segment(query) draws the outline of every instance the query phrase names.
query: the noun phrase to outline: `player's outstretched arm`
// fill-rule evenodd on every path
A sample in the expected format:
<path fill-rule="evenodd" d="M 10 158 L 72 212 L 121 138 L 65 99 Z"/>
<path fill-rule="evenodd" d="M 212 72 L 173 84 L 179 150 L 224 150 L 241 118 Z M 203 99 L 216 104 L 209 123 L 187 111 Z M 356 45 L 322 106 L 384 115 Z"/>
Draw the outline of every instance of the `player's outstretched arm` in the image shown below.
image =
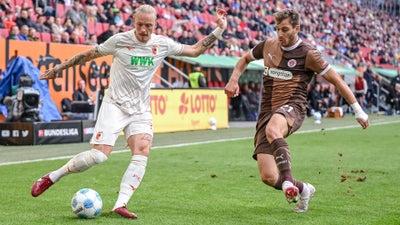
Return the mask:
<path fill-rule="evenodd" d="M 47 70 L 44 74 L 41 74 L 40 79 L 54 79 L 58 73 L 69 67 L 76 65 L 78 65 L 86 62 L 99 57 L 104 56 L 104 55 L 99 53 L 96 47 L 91 49 L 83 52 L 76 55 L 70 59 L 61 64 L 57 65 L 51 69 Z"/>
<path fill-rule="evenodd" d="M 226 12 L 225 10 L 217 10 L 217 23 L 218 27 L 212 32 L 210 34 L 193 45 L 184 45 L 182 53 L 179 55 L 185 56 L 196 57 L 203 53 L 212 46 L 213 43 L 218 39 L 222 39 L 222 34 L 226 28 L 227 27 Z"/>
<path fill-rule="evenodd" d="M 357 101 L 354 95 L 351 90 L 341 77 L 337 74 L 335 70 L 331 68 L 324 76 L 325 79 L 334 85 L 335 85 L 339 92 L 351 106 L 353 108 L 357 122 L 365 129 L 369 126 L 368 117 L 368 116 L 363 110 Z"/>
<path fill-rule="evenodd" d="M 243 72 L 247 67 L 247 66 L 250 62 L 255 60 L 252 56 L 250 52 L 248 52 L 243 56 L 242 56 L 235 66 L 235 67 L 230 78 L 230 79 L 225 87 L 225 93 L 226 93 L 228 97 L 234 97 L 238 96 L 240 90 L 239 88 L 238 81 L 240 77 Z"/>

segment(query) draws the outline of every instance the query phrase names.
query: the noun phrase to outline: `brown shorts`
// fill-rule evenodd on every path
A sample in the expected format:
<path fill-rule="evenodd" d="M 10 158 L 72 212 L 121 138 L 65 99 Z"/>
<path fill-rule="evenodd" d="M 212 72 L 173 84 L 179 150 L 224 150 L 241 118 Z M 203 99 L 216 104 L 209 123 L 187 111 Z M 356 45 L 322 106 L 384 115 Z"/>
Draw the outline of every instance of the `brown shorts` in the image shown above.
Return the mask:
<path fill-rule="evenodd" d="M 286 118 L 288 125 L 288 133 L 285 138 L 300 128 L 304 120 L 305 116 L 305 110 L 300 109 L 300 107 L 286 105 L 281 107 L 274 111 L 267 113 L 261 113 L 258 120 L 256 128 L 256 133 L 254 139 L 254 145 L 255 149 L 253 154 L 253 158 L 257 161 L 257 154 L 263 153 L 264 154 L 268 154 L 272 155 L 273 151 L 271 148 L 270 144 L 267 139 L 265 130 L 268 123 L 273 114 L 277 113 L 282 115 Z"/>

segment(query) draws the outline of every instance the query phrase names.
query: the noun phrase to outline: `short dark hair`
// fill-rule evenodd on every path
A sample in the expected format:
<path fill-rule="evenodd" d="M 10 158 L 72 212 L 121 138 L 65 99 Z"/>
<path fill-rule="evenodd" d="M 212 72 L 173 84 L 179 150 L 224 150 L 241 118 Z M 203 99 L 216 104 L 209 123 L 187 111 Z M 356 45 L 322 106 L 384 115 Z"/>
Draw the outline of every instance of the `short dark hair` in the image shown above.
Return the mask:
<path fill-rule="evenodd" d="M 290 22 L 293 27 L 300 25 L 300 15 L 296 10 L 292 9 L 287 9 L 274 13 L 274 16 L 277 24 L 279 24 L 284 20 L 288 18 L 290 19 Z"/>

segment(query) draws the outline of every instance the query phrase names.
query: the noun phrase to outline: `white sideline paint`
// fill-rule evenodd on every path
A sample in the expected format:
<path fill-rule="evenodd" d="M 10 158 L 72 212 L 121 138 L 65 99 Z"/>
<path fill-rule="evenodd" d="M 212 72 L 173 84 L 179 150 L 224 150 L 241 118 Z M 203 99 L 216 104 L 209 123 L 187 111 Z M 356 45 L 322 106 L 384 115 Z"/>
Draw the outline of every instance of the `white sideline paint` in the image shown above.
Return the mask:
<path fill-rule="evenodd" d="M 204 141 L 188 143 L 183 143 L 170 145 L 160 146 L 154 146 L 150 149 L 164 149 L 181 147 L 197 145 L 215 143 L 234 141 L 251 139 L 254 137 L 250 136 L 252 137 L 247 137 L 233 138 L 216 140 Z M 10 162 L 0 163 L 0 166 L 12 165 L 19 164 L 30 163 L 34 162 L 49 161 L 72 158 L 75 155 L 67 155 L 69 156 L 64 156 L 47 158 L 30 160 L 16 161 Z M 299 131 L 293 134 L 294 135 L 298 134 L 313 133 L 324 131 L 331 131 L 338 130 L 355 128 L 359 128 L 361 129 L 360 125 L 349 125 L 347 126 L 336 127 L 321 129 L 313 129 L 309 130 Z M 370 124 L 370 126 L 384 125 L 389 124 L 400 123 L 400 119 L 395 121 L 379 122 L 378 123 Z M 123 150 L 117 150 L 112 152 L 112 154 L 116 154 L 121 153 L 130 152 L 130 150 L 125 149 Z"/>

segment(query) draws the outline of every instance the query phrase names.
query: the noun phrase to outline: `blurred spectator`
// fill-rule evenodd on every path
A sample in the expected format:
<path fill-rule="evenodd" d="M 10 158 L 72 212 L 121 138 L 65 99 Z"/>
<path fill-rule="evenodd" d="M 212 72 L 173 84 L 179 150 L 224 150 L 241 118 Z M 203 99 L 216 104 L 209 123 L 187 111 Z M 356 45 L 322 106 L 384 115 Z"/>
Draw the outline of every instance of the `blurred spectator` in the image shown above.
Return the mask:
<path fill-rule="evenodd" d="M 71 20 L 74 25 L 83 24 L 87 23 L 86 22 L 86 14 L 82 11 L 82 7 L 81 3 L 77 0 L 74 0 L 73 5 L 67 12 L 66 14 L 66 18 Z"/>
<path fill-rule="evenodd" d="M 29 28 L 28 40 L 31 41 L 39 41 L 38 33 L 37 33 L 35 28 L 31 27 L 33 28 Z"/>
<path fill-rule="evenodd" d="M 15 40 L 27 40 L 27 37 L 23 35 L 20 34 L 20 30 L 19 30 L 18 26 L 13 26 L 10 31 L 8 38 L 8 39 Z"/>
<path fill-rule="evenodd" d="M 173 88 L 188 88 L 188 83 L 184 81 L 183 80 L 178 78 L 178 79 L 174 77 L 171 78 L 171 83 Z"/>
<path fill-rule="evenodd" d="M 0 0 L 0 7 L 1 11 L 3 11 L 9 13 L 7 12 L 11 12 L 13 11 L 12 9 L 12 5 L 11 0 Z"/>
<path fill-rule="evenodd" d="M 194 65 L 194 71 L 189 74 L 189 79 L 190 83 L 189 83 L 191 88 L 198 88 L 207 87 L 206 80 L 202 71 L 200 65 Z"/>
<path fill-rule="evenodd" d="M 36 23 L 35 27 L 38 32 L 43 33 L 43 32 L 48 33 L 52 30 L 51 29 L 45 25 L 46 19 L 46 17 L 44 16 L 39 16 L 36 22 Z"/>
<path fill-rule="evenodd" d="M 88 45 L 97 45 L 97 36 L 93 34 L 91 35 L 90 36 L 87 42 L 85 43 Z"/>
<path fill-rule="evenodd" d="M 53 33 L 51 38 L 52 42 L 59 43 L 63 42 L 62 41 L 61 34 L 57 33 Z"/>
<path fill-rule="evenodd" d="M 374 84 L 373 86 L 374 79 L 374 75 L 371 69 L 371 67 L 369 64 L 363 74 L 363 76 L 367 84 L 367 88 L 366 101 L 369 105 L 368 106 L 369 109 L 372 102 L 374 90 Z"/>
<path fill-rule="evenodd" d="M 70 36 L 68 32 L 63 32 L 61 35 L 61 43 L 64 43 L 69 44 L 70 42 Z"/>
<path fill-rule="evenodd" d="M 392 79 L 391 82 L 391 87 L 389 99 L 389 102 L 392 106 L 394 113 L 399 115 L 400 113 L 400 67 L 398 67 L 397 70 L 397 76 Z"/>
<path fill-rule="evenodd" d="M 249 83 L 245 83 L 241 85 L 241 97 L 242 107 L 245 117 L 247 121 L 254 121 L 257 119 L 258 109 L 259 103 L 258 105 L 257 96 L 258 93 L 256 93 L 251 89 L 249 87 L 250 81 Z M 254 86 L 253 84 L 250 85 Z"/>
<path fill-rule="evenodd" d="M 323 94 L 321 89 L 321 85 L 318 83 L 316 83 L 314 88 L 311 91 L 309 99 L 311 110 L 315 112 L 321 112 L 321 113 L 325 112 L 327 108 L 325 103 L 323 100 Z M 313 114 L 312 112 L 311 114 Z"/>
<path fill-rule="evenodd" d="M 362 71 L 358 71 L 356 78 L 355 76 L 355 81 L 354 85 L 355 89 L 355 97 L 356 97 L 358 102 L 360 103 L 361 107 L 365 108 L 365 98 L 368 89 L 367 82 L 363 77 L 363 75 Z"/>
<path fill-rule="evenodd" d="M 115 25 L 110 25 L 108 30 L 104 32 L 97 37 L 98 43 L 99 44 L 103 43 L 105 41 L 112 36 L 117 33 L 117 29 Z"/>
<path fill-rule="evenodd" d="M 29 27 L 27 25 L 23 25 L 20 30 L 20 40 L 28 40 L 29 32 Z"/>
<path fill-rule="evenodd" d="M 105 23 L 108 22 L 108 19 L 104 12 L 104 7 L 102 5 L 98 5 L 97 16 L 96 14 L 97 22 Z"/>
<path fill-rule="evenodd" d="M 87 102 L 91 103 L 93 102 L 91 98 L 88 95 L 86 91 L 86 84 L 85 80 L 80 80 L 78 83 L 78 89 L 75 90 L 73 94 L 72 99 L 74 101 L 89 101 Z"/>
<path fill-rule="evenodd" d="M 22 27 L 23 25 L 27 25 L 29 27 L 34 27 L 35 25 L 31 20 L 29 17 L 28 12 L 27 10 L 22 10 L 20 16 L 16 18 L 16 21 L 15 21 L 18 26 L 18 27 Z"/>
<path fill-rule="evenodd" d="M 64 31 L 68 32 L 68 34 L 71 34 L 74 30 L 75 29 L 74 24 L 73 24 L 71 19 L 66 19 L 63 26 L 64 26 Z"/>
<path fill-rule="evenodd" d="M 51 24 L 51 29 L 52 33 L 58 34 L 62 34 L 64 32 L 65 28 L 63 26 L 62 22 L 62 18 L 57 17 L 55 20 L 55 23 Z"/>

